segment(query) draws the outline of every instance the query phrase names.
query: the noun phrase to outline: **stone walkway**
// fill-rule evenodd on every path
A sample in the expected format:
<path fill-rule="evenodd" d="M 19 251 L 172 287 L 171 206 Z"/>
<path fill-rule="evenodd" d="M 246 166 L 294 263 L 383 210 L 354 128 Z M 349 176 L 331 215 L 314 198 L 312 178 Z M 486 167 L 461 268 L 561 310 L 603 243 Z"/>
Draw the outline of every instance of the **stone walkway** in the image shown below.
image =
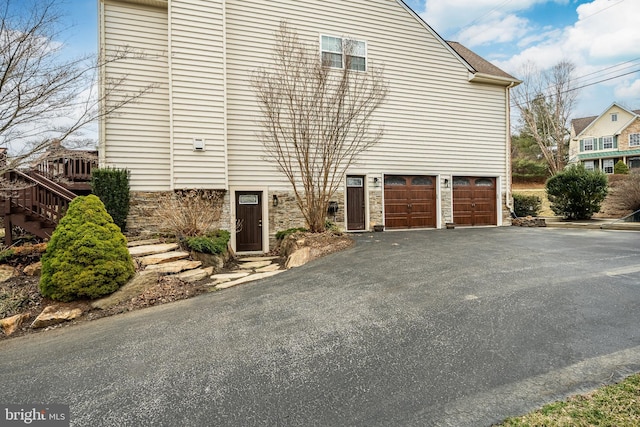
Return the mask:
<path fill-rule="evenodd" d="M 250 257 L 238 258 L 239 264 L 236 272 L 213 274 L 213 267 L 202 267 L 202 262 L 189 259 L 190 253 L 180 250 L 179 245 L 175 243 L 163 243 L 159 240 L 145 240 L 143 241 L 133 241 L 128 244 L 130 253 L 140 267 L 144 268 L 140 274 L 154 273 L 174 276 L 189 283 L 199 281 L 210 277 L 213 281 L 205 285 L 221 289 L 226 289 L 244 283 L 257 280 L 275 275 L 283 271 L 277 261 L 278 257 L 270 256 Z"/>

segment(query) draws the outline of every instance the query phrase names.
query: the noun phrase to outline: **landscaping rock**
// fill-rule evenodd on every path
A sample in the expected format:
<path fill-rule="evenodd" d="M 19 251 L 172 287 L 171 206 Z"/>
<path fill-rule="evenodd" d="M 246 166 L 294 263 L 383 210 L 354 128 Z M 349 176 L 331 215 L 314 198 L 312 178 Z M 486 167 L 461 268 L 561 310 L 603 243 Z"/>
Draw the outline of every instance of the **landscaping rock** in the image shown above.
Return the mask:
<path fill-rule="evenodd" d="M 144 266 L 169 262 L 175 261 L 189 257 L 189 253 L 182 251 L 171 251 L 173 252 L 168 252 L 156 254 L 145 256 L 139 259 L 140 264 Z"/>
<path fill-rule="evenodd" d="M 208 267 L 206 268 L 200 268 L 183 272 L 177 275 L 178 278 L 183 281 L 188 283 L 192 283 L 206 278 L 213 273 L 213 267 Z"/>
<path fill-rule="evenodd" d="M 158 273 L 153 271 L 145 274 L 136 274 L 136 276 L 114 293 L 108 296 L 95 301 L 92 303 L 92 307 L 100 309 L 106 309 L 115 306 L 122 302 L 131 300 L 131 299 L 140 295 L 147 289 L 157 284 L 160 277 Z"/>
<path fill-rule="evenodd" d="M 31 264 L 24 268 L 23 273 L 28 276 L 36 276 L 41 274 L 42 267 L 42 263 L 43 262 L 39 261 L 37 263 Z"/>
<path fill-rule="evenodd" d="M 40 328 L 60 323 L 78 318 L 82 315 L 82 310 L 78 308 L 72 309 L 65 309 L 54 305 L 47 307 L 40 313 L 31 325 L 32 328 Z"/>
<path fill-rule="evenodd" d="M 259 257 L 247 257 L 239 258 L 238 261 L 241 262 L 251 262 L 268 261 L 272 261 L 278 258 L 277 256 L 263 256 Z"/>
<path fill-rule="evenodd" d="M 277 264 L 271 264 L 264 267 L 256 269 L 255 271 L 259 273 L 264 272 L 266 272 L 275 271 L 280 269 L 280 266 Z"/>
<path fill-rule="evenodd" d="M 531 227 L 546 227 L 546 223 L 544 218 L 541 218 L 528 216 L 526 217 L 519 217 L 512 220 L 512 226 Z"/>
<path fill-rule="evenodd" d="M 13 267 L 6 265 L 0 265 L 0 282 L 4 282 L 8 280 L 15 275 L 15 270 Z"/>
<path fill-rule="evenodd" d="M 271 261 L 255 261 L 253 262 L 244 262 L 239 264 L 239 268 L 244 270 L 255 269 L 265 267 L 271 264 Z"/>
<path fill-rule="evenodd" d="M 196 269 L 202 265 L 201 261 L 180 260 L 176 261 L 158 264 L 150 265 L 143 271 L 148 272 L 156 272 L 162 274 L 174 274 L 184 272 L 184 271 Z"/>
<path fill-rule="evenodd" d="M 202 265 L 206 267 L 214 267 L 214 271 L 217 271 L 223 268 L 226 260 L 227 255 L 213 254 L 209 254 L 197 252 L 191 252 L 191 258 L 202 262 Z"/>
<path fill-rule="evenodd" d="M 144 246 L 161 244 L 163 242 L 159 239 L 146 239 L 144 240 L 128 241 L 127 246 L 130 247 Z"/>
<path fill-rule="evenodd" d="M 212 275 L 210 278 L 214 280 L 214 284 L 218 284 L 242 278 L 247 276 L 250 275 L 250 272 L 244 271 L 243 272 L 231 273 L 225 273 Z"/>
<path fill-rule="evenodd" d="M 136 257 L 141 257 L 149 255 L 165 253 L 166 252 L 173 251 L 179 248 L 179 245 L 176 243 L 169 243 L 165 244 L 145 245 L 130 247 L 128 248 L 131 256 Z"/>
<path fill-rule="evenodd" d="M 19 314 L 0 320 L 0 327 L 6 336 L 12 335 L 17 329 L 21 327 L 24 322 L 30 317 L 28 313 L 22 313 L 24 314 Z"/>
<path fill-rule="evenodd" d="M 305 264 L 310 261 L 311 257 L 311 251 L 309 247 L 304 247 L 297 250 L 292 253 L 287 259 L 285 264 L 285 268 L 288 269 L 304 265 Z"/>
<path fill-rule="evenodd" d="M 276 270 L 278 271 L 267 272 L 254 274 L 228 282 L 215 285 L 215 289 L 226 289 L 240 284 L 249 282 L 273 276 L 280 273 L 285 270 Z"/>

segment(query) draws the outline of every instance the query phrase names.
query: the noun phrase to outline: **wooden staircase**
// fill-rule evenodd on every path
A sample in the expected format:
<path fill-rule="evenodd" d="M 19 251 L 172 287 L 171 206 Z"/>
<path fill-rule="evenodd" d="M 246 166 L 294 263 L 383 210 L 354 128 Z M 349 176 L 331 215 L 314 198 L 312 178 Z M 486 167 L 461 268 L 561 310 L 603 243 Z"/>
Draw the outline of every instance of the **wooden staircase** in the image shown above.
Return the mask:
<path fill-rule="evenodd" d="M 12 234 L 13 227 L 18 226 L 40 238 L 45 239 L 50 238 L 55 228 L 66 211 L 70 202 L 75 198 L 76 194 L 57 183 L 41 175 L 35 171 L 25 172 L 15 170 L 7 173 L 6 177 L 11 184 L 10 188 L 4 190 L 0 201 L 4 218 L 5 234 L 5 245 L 9 246 L 13 243 Z"/>
<path fill-rule="evenodd" d="M 92 168 L 97 167 L 97 152 L 91 151 L 78 151 L 68 150 L 57 145 L 32 164 L 30 170 L 11 170 L 5 174 L 4 188 L 0 190 L 0 211 L 4 217 L 5 239 L 5 245 L 10 246 L 13 242 L 12 229 L 16 226 L 42 239 L 49 239 L 62 216 L 66 213 L 69 203 L 78 195 L 90 194 L 91 190 L 90 183 Z"/>

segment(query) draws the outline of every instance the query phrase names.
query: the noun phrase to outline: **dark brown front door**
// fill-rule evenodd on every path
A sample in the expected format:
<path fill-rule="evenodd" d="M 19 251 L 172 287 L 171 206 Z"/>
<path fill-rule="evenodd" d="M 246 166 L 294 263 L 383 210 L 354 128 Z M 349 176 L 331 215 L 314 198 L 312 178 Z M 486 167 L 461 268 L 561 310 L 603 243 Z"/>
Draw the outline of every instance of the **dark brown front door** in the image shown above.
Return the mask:
<path fill-rule="evenodd" d="M 247 251 L 262 251 L 262 211 L 261 200 L 262 192 L 241 191 L 236 193 L 236 215 L 238 228 L 236 232 L 236 251 L 240 252 Z"/>
<path fill-rule="evenodd" d="M 364 176 L 348 176 L 346 184 L 347 184 L 347 230 L 365 230 L 365 209 L 364 186 Z"/>
<path fill-rule="evenodd" d="M 413 176 L 385 175 L 384 184 L 385 227 L 391 229 L 436 227 L 436 193 L 435 178 L 430 176 Z"/>
<path fill-rule="evenodd" d="M 472 226 L 489 225 L 497 225 L 496 204 L 496 178 L 474 177 L 453 177 L 453 203 L 454 223 L 457 225 L 468 225 Z"/>

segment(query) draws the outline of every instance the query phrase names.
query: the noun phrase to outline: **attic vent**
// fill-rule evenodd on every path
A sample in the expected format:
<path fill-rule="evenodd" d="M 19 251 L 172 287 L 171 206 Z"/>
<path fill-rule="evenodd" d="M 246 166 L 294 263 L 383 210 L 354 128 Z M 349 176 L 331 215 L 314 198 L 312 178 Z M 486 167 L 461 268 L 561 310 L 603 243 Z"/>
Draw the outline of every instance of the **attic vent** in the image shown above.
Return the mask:
<path fill-rule="evenodd" d="M 204 151 L 205 149 L 205 139 L 203 138 L 194 138 L 193 141 L 193 150 L 196 151 Z"/>

